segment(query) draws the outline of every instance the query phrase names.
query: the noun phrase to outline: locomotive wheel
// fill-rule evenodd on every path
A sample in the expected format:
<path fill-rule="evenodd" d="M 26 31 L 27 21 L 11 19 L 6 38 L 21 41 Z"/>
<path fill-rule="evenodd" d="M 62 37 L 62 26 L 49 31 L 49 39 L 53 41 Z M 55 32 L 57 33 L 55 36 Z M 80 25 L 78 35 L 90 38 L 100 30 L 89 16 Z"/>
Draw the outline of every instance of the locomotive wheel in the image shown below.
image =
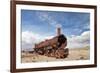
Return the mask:
<path fill-rule="evenodd" d="M 64 52 L 66 56 L 66 58 L 69 54 L 69 49 L 67 47 L 65 50 L 64 48 Z"/>
<path fill-rule="evenodd" d="M 56 50 L 55 55 L 56 58 L 59 59 L 65 58 L 64 51 L 63 49 L 58 49 L 60 50 Z"/>
<path fill-rule="evenodd" d="M 44 55 L 44 50 L 42 49 L 43 50 L 39 49 L 37 51 L 38 54 L 43 55 Z"/>

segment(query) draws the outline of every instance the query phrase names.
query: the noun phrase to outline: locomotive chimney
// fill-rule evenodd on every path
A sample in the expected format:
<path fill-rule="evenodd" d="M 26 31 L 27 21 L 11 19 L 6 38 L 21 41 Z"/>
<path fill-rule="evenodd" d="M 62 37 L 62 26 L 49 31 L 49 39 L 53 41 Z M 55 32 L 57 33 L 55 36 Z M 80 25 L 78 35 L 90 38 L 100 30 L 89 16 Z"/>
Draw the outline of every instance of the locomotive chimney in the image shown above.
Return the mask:
<path fill-rule="evenodd" d="M 57 35 L 58 37 L 61 33 L 61 28 L 59 27 L 57 27 Z"/>

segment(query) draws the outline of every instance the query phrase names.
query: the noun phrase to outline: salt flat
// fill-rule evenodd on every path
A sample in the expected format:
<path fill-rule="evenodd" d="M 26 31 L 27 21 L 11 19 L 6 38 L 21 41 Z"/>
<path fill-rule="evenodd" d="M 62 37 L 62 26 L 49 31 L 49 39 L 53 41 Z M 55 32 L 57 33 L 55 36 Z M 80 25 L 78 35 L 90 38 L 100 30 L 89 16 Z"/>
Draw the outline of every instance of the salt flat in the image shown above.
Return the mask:
<path fill-rule="evenodd" d="M 61 59 L 57 59 L 53 57 L 48 57 L 43 55 L 39 55 L 34 53 L 24 53 L 26 52 L 22 53 L 21 60 L 22 63 L 26 63 L 37 62 L 45 62 L 56 61 L 60 61 L 64 60 L 62 61 L 76 60 L 88 60 L 90 55 L 90 51 L 89 47 L 84 48 L 72 49 L 69 49 L 69 54 L 67 58 Z"/>

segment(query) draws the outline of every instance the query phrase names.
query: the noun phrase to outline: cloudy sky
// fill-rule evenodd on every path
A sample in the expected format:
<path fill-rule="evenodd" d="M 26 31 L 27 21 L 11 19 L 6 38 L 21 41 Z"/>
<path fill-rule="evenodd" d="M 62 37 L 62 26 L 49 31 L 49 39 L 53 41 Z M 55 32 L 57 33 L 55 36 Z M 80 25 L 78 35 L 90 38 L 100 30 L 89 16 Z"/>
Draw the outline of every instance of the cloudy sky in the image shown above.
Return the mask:
<path fill-rule="evenodd" d="M 58 26 L 62 28 L 62 33 L 67 37 L 68 41 L 68 46 L 66 47 L 73 48 L 80 48 L 84 47 L 89 46 L 90 38 L 90 15 L 89 13 L 69 12 L 48 11 L 26 10 L 21 10 L 21 17 L 22 33 L 22 47 L 23 49 L 30 48 L 34 47 L 34 44 L 44 40 L 44 39 L 48 39 L 54 37 L 52 36 L 56 36 L 56 27 Z"/>

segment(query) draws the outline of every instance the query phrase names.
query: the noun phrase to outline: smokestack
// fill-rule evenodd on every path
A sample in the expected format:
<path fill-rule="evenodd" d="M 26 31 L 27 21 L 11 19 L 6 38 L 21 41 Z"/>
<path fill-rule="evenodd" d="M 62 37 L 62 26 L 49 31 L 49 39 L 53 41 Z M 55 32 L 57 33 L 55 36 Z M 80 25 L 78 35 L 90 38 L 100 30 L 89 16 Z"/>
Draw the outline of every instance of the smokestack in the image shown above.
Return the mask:
<path fill-rule="evenodd" d="M 61 28 L 59 27 L 57 27 L 57 35 L 58 37 L 61 33 Z"/>

